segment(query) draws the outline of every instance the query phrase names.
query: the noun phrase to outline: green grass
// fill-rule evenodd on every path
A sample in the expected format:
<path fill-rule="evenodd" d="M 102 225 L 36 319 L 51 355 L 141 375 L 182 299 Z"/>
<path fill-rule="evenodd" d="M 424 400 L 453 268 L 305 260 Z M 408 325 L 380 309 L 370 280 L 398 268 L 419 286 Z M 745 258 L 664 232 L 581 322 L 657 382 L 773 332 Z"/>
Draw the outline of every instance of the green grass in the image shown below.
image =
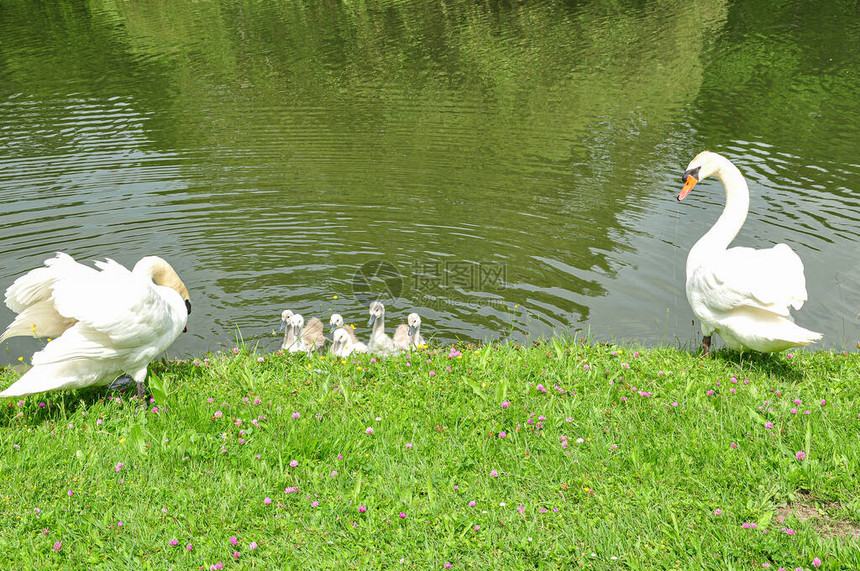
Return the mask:
<path fill-rule="evenodd" d="M 147 412 L 125 394 L 103 390 L 57 392 L 2 404 L 0 418 L 0 568 L 207 569 L 221 561 L 225 569 L 440 569 L 449 561 L 454 569 L 697 569 L 811 568 L 814 557 L 822 559 L 821 569 L 860 569 L 855 522 L 860 522 L 860 355 L 823 352 L 758 357 L 722 351 L 710 360 L 671 348 L 639 349 L 564 340 L 529 346 L 460 347 L 463 356 L 450 358 L 448 347 L 374 363 L 253 353 L 211 355 L 205 363 L 154 363 L 148 384 L 156 401 Z M 0 372 L 0 385 L 7 386 L 17 374 Z"/>

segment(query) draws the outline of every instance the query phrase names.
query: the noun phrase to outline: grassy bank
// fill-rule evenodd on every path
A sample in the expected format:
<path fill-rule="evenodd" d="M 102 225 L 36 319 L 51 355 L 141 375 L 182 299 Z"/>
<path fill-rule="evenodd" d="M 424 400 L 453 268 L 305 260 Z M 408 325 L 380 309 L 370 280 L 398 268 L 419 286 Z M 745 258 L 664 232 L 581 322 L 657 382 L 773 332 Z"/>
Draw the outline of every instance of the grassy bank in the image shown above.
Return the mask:
<path fill-rule="evenodd" d="M 860 569 L 860 472 L 860 355 L 823 352 L 757 358 L 722 352 L 710 361 L 678 350 L 589 345 L 569 340 L 519 348 L 511 346 L 428 350 L 377 362 L 257 354 L 244 348 L 201 361 L 153 364 L 149 387 L 155 399 L 144 411 L 129 394 L 103 390 L 59 392 L 2 404 L 0 416 L 0 568 L 233 569 L 520 568 L 657 569 L 667 568 L 788 569 Z M 5 371 L 0 381 L 6 387 L 16 374 Z"/>

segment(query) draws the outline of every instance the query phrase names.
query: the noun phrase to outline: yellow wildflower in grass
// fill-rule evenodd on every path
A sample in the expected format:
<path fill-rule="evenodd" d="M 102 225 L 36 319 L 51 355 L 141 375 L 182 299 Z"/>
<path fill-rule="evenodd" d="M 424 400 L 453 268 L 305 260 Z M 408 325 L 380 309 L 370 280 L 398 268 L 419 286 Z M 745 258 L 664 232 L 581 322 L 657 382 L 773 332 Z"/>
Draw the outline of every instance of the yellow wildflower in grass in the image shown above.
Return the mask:
<path fill-rule="evenodd" d="M 121 438 L 119 441 L 120 444 L 124 443 L 126 439 L 125 438 Z"/>
<path fill-rule="evenodd" d="M 337 294 L 336 296 L 335 294 L 332 299 L 337 300 L 338 298 Z"/>

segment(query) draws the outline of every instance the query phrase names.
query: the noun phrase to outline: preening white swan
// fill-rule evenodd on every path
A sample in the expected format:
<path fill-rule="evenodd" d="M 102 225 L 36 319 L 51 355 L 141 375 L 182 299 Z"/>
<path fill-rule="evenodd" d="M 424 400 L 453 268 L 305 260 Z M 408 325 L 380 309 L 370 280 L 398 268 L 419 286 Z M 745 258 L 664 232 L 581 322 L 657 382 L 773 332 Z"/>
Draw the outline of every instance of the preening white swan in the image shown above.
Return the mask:
<path fill-rule="evenodd" d="M 372 329 L 371 336 L 368 345 L 368 352 L 374 354 L 382 356 L 387 356 L 395 352 L 394 344 L 392 340 L 384 331 L 384 314 L 385 310 L 383 305 L 380 301 L 375 301 L 370 304 L 369 309 L 370 318 L 368 324 Z"/>
<path fill-rule="evenodd" d="M 408 315 L 407 324 L 401 324 L 396 328 L 393 339 L 395 348 L 399 350 L 404 350 L 421 346 L 425 344 L 424 340 L 420 333 L 421 319 L 417 313 L 412 313 Z"/>
<path fill-rule="evenodd" d="M 800 309 L 807 298 L 803 262 L 785 243 L 761 250 L 743 247 L 727 248 L 746 221 L 749 204 L 748 187 L 741 172 L 726 157 L 705 150 L 693 159 L 684 174 L 684 186 L 676 198 L 680 201 L 688 195 L 697 182 L 709 176 L 714 176 L 722 182 L 726 193 L 726 203 L 723 213 L 713 227 L 690 249 L 686 266 L 686 293 L 693 312 L 702 324 L 704 353 L 708 356 L 712 333 L 718 332 L 728 347 L 738 350 L 750 349 L 762 352 L 773 352 L 818 341 L 823 335 L 795 325 L 790 308 Z"/>
<path fill-rule="evenodd" d="M 349 338 L 347 345 L 351 348 L 352 351 L 359 353 L 367 353 L 367 345 L 359 341 L 355 333 L 351 327 L 345 327 L 343 319 L 340 314 L 333 314 L 330 319 L 330 325 L 335 333 L 342 328 Z"/>
<path fill-rule="evenodd" d="M 0 397 L 17 397 L 57 389 L 109 384 L 124 372 L 137 382 L 138 395 L 142 398 L 148 364 L 172 344 L 185 327 L 191 310 L 189 292 L 172 267 L 163 259 L 153 256 L 141 258 L 131 272 L 111 259 L 95 263 L 97 270 L 79 263 L 67 254 L 59 253 L 45 262 L 45 267 L 35 269 L 17 279 L 6 291 L 5 302 L 10 309 L 18 314 L 0 338 L 0 342 L 13 336 L 53 337 L 44 348 L 33 355 L 31 369 L 2 393 Z"/>

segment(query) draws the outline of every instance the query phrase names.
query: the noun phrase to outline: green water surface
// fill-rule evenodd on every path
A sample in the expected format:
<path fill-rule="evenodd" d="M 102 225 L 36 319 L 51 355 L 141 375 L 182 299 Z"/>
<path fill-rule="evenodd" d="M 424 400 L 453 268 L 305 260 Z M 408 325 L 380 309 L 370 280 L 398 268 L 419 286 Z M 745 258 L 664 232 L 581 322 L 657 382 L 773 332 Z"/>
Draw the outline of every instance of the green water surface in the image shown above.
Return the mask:
<path fill-rule="evenodd" d="M 810 301 L 796 315 L 798 324 L 825 333 L 825 346 L 854 346 L 860 333 L 860 194 L 860 19 L 856 2 L 696 1 L 471 2 L 461 1 L 60 1 L 2 0 L 0 13 L 0 290 L 59 250 L 84 260 L 111 257 L 129 266 L 144 255 L 156 253 L 171 261 L 189 287 L 194 304 L 189 330 L 170 351 L 184 355 L 232 345 L 237 326 L 245 337 L 274 348 L 280 311 L 288 307 L 309 317 L 341 313 L 366 336 L 367 302 L 378 297 L 385 301 L 390 328 L 416 310 L 423 318 L 425 338 L 481 340 L 589 331 L 595 338 L 695 345 L 699 334 L 684 294 L 686 252 L 717 218 L 724 202 L 719 182 L 705 182 L 681 205 L 674 200 L 685 164 L 703 148 L 723 153 L 739 166 L 751 184 L 751 213 L 735 244 L 762 247 L 786 241 L 805 262 Z M 2 352 L 8 361 L 38 346 L 18 340 Z M 12 320 L 12 312 L 1 309 L 0 326 Z"/>

